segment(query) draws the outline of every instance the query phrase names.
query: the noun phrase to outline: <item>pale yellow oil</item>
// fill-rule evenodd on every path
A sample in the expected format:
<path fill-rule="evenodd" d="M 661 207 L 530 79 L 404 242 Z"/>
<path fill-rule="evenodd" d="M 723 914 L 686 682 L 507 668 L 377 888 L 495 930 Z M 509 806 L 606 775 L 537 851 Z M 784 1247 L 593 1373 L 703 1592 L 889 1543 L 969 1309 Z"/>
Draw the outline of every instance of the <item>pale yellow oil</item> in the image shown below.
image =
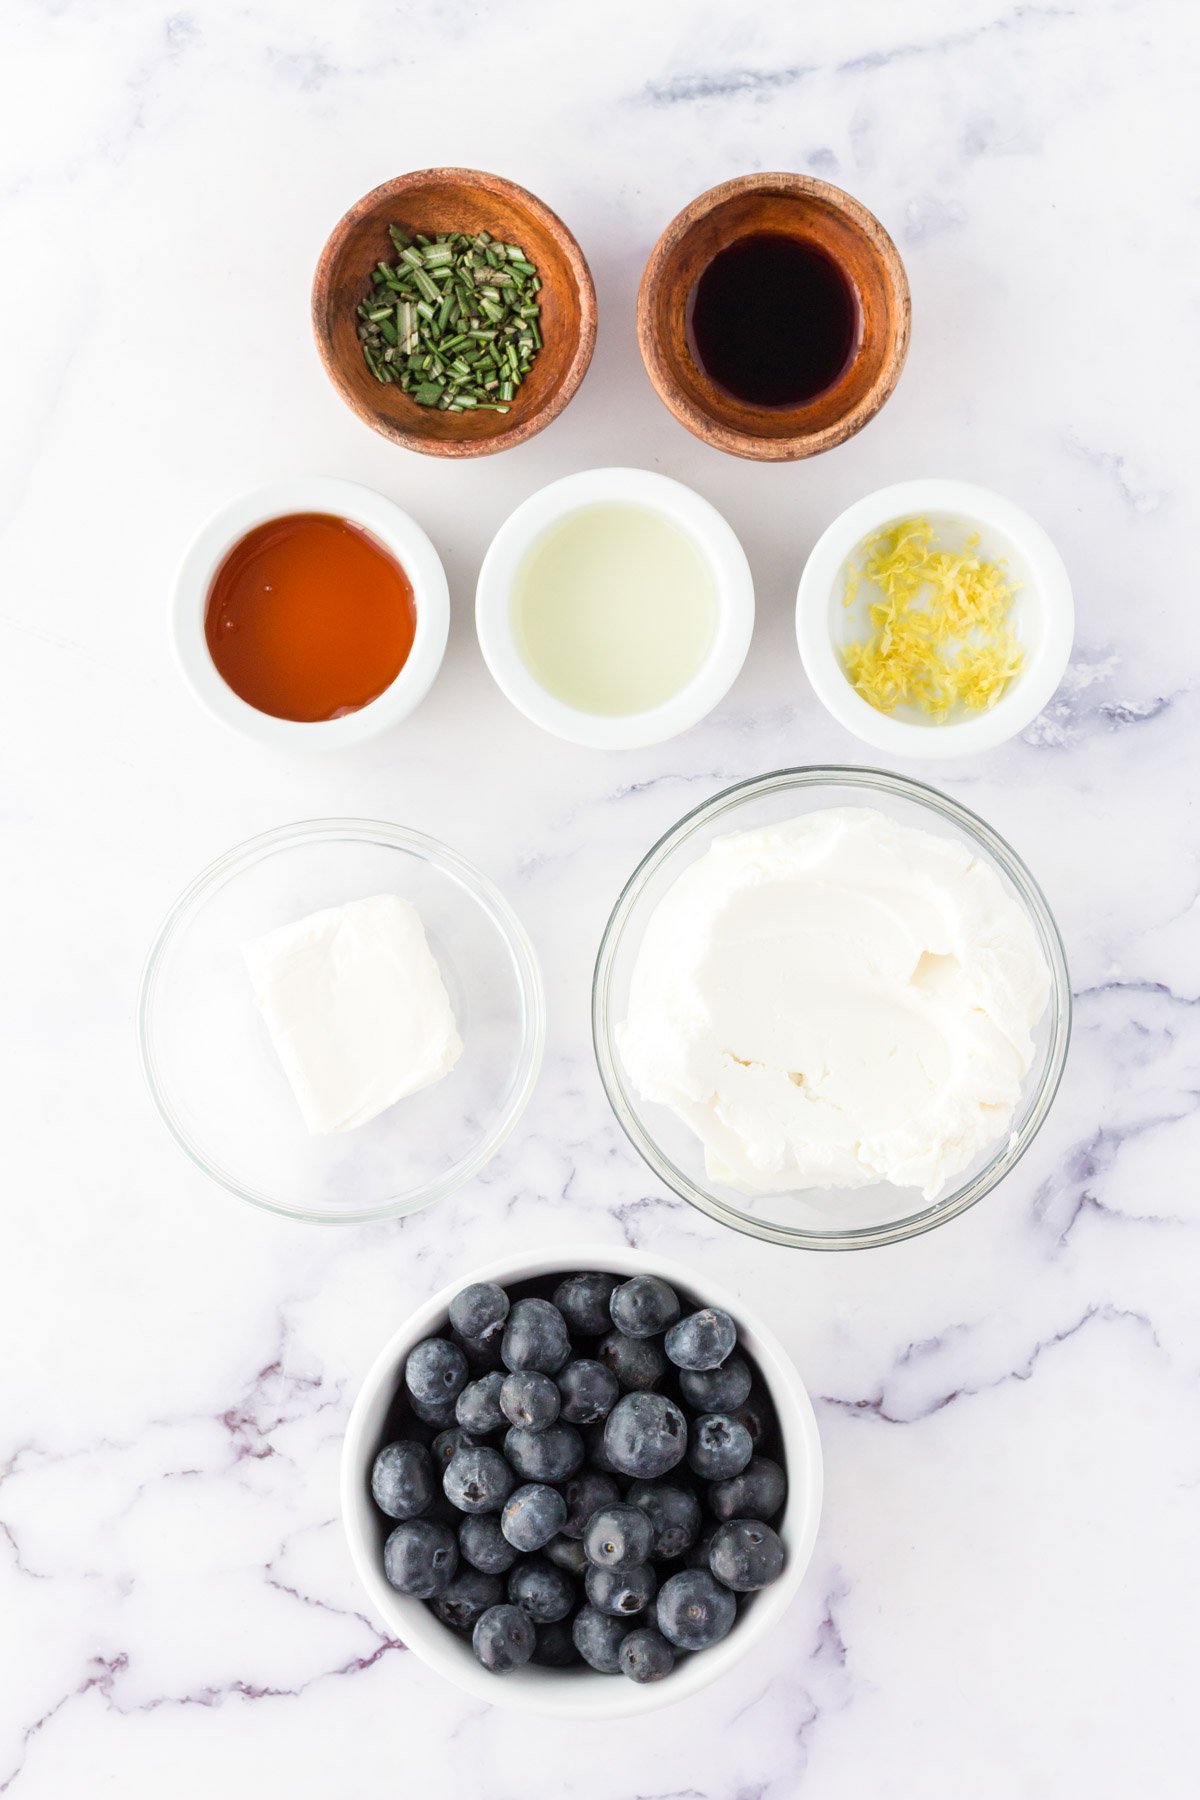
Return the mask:
<path fill-rule="evenodd" d="M 532 544 L 518 569 L 513 593 L 512 622 L 517 649 L 532 674 L 549 693 L 579 710 L 600 715 L 629 715 L 655 708 L 683 689 L 701 669 L 712 647 L 717 623 L 717 592 L 712 570 L 700 547 L 686 531 L 650 508 L 611 502 L 582 509 L 554 525 Z"/>

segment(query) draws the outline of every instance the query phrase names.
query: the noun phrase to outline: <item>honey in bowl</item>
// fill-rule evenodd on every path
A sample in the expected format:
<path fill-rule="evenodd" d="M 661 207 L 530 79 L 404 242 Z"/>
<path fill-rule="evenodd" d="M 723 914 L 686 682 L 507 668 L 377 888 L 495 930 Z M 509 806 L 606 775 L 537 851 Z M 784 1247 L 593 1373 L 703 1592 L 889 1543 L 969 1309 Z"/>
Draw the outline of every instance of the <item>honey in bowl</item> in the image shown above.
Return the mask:
<path fill-rule="evenodd" d="M 412 584 L 400 564 L 368 532 L 348 520 L 324 514 L 308 513 L 278 517 L 253 528 L 233 546 L 216 572 L 208 597 L 205 615 L 205 638 L 215 667 L 230 688 L 249 705 L 276 718 L 300 722 L 330 721 L 362 709 L 380 696 L 397 677 L 409 657 L 415 636 L 416 614 Z"/>

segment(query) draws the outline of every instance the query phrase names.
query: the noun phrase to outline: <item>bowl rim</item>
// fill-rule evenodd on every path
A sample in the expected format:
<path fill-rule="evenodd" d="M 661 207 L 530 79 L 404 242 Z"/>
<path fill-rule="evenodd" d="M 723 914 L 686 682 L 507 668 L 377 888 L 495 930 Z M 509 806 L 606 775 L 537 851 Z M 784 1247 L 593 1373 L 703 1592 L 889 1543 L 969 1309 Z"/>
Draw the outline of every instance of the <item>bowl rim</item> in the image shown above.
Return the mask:
<path fill-rule="evenodd" d="M 660 1710 L 702 1690 L 753 1649 L 784 1614 L 800 1589 L 816 1543 L 823 1496 L 823 1456 L 814 1407 L 792 1358 L 754 1308 L 705 1273 L 641 1247 L 584 1242 L 551 1244 L 547 1249 L 509 1253 L 455 1279 L 414 1310 L 381 1348 L 361 1381 L 347 1421 L 338 1478 L 343 1526 L 355 1570 L 378 1615 L 422 1661 L 459 1687 L 490 1704 L 544 1716 L 602 1721 Z M 728 1310 L 767 1384 L 778 1416 L 788 1474 L 788 1493 L 780 1529 L 790 1552 L 783 1576 L 759 1594 L 725 1641 L 690 1659 L 663 1682 L 640 1686 L 621 1677 L 606 1681 L 590 1671 L 563 1672 L 532 1670 L 501 1680 L 464 1657 L 452 1634 L 423 1604 L 391 1589 L 369 1549 L 364 1521 L 373 1517 L 368 1485 L 369 1433 L 381 1428 L 387 1410 L 378 1401 L 397 1384 L 403 1353 L 444 1318 L 450 1298 L 466 1283 L 484 1280 L 514 1282 L 577 1269 L 598 1269 L 618 1274 L 657 1273 L 682 1290 Z M 803 1467 L 803 1486 L 794 1476 Z"/>
<path fill-rule="evenodd" d="M 451 1194 L 475 1178 L 500 1150 L 523 1114 L 539 1078 L 545 1048 L 546 1004 L 541 970 L 531 939 L 503 893 L 474 863 L 435 838 L 413 829 L 371 819 L 324 817 L 282 825 L 238 843 L 208 864 L 191 880 L 166 913 L 150 945 L 141 974 L 136 1012 L 136 1029 L 140 1066 L 154 1106 L 174 1141 L 196 1167 L 228 1192 L 267 1212 L 307 1223 L 337 1226 L 411 1215 Z M 243 869 L 280 850 L 319 841 L 373 843 L 409 852 L 441 869 L 466 888 L 498 928 L 514 959 L 526 1021 L 517 1070 L 506 1107 L 490 1131 L 465 1161 L 423 1189 L 414 1201 L 390 1201 L 333 1213 L 279 1200 L 241 1181 L 217 1165 L 180 1122 L 158 1075 L 154 1008 L 165 959 L 203 903 Z"/>
<path fill-rule="evenodd" d="M 885 404 L 903 373 L 911 337 L 911 292 L 904 264 L 894 240 L 875 213 L 847 191 L 820 178 L 792 171 L 762 171 L 733 178 L 702 192 L 671 219 L 655 242 L 642 272 L 637 299 L 637 339 L 646 372 L 661 401 L 685 428 L 717 449 L 752 460 L 793 461 L 825 452 L 857 434 Z M 875 382 L 851 409 L 823 429 L 770 439 L 725 424 L 697 405 L 674 382 L 651 324 L 655 301 L 672 254 L 694 224 L 734 197 L 753 192 L 821 200 L 856 225 L 878 258 L 897 299 L 897 325 L 886 360 Z"/>
<path fill-rule="evenodd" d="M 509 179 L 484 170 L 453 166 L 434 166 L 406 172 L 379 184 L 354 203 L 333 226 L 319 256 L 311 290 L 310 317 L 317 350 L 328 377 L 354 415 L 390 441 L 412 451 L 453 459 L 493 454 L 528 440 L 554 421 L 572 399 L 588 369 L 594 352 L 597 324 L 595 287 L 588 262 L 577 239 L 560 217 L 534 193 Z M 535 411 L 484 438 L 433 439 L 418 429 L 408 429 L 365 409 L 342 372 L 327 324 L 332 271 L 352 229 L 376 208 L 434 183 L 455 182 L 476 188 L 532 213 L 547 233 L 558 241 L 569 267 L 579 303 L 580 322 L 574 350 L 560 384 Z"/>
<path fill-rule="evenodd" d="M 475 618 L 479 645 L 489 671 L 506 698 L 533 723 L 563 740 L 591 748 L 630 749 L 661 743 L 693 727 L 721 702 L 740 673 L 752 639 L 755 616 L 753 575 L 743 546 L 723 514 L 701 494 L 671 476 L 631 466 L 607 466 L 575 472 L 544 485 L 517 505 L 500 525 L 486 551 L 477 580 Z M 715 581 L 718 617 L 712 644 L 699 670 L 683 688 L 655 707 L 624 715 L 593 714 L 570 705 L 545 689 L 523 661 L 514 639 L 511 614 L 513 585 L 521 562 L 540 535 L 574 514 L 612 502 L 646 507 L 680 527 L 703 554 Z"/>
<path fill-rule="evenodd" d="M 718 1222 L 766 1242 L 808 1250 L 835 1251 L 869 1249 L 906 1241 L 961 1215 L 999 1184 L 1027 1151 L 1047 1117 L 1061 1083 L 1071 1035 L 1072 995 L 1066 955 L 1059 929 L 1039 885 L 1013 847 L 981 817 L 931 785 L 881 769 L 849 765 L 807 765 L 777 770 L 730 785 L 690 810 L 656 841 L 624 884 L 605 927 L 596 959 L 592 997 L 593 1046 L 602 1085 L 616 1118 L 638 1154 L 668 1188 Z M 758 795 L 783 790 L 840 786 L 901 797 L 941 816 L 997 863 L 1022 900 L 1037 933 L 1051 975 L 1050 1034 L 1044 1065 L 1025 1124 L 1001 1143 L 982 1169 L 941 1198 L 902 1218 L 882 1225 L 828 1231 L 780 1225 L 734 1207 L 700 1185 L 672 1162 L 641 1124 L 637 1109 L 629 1097 L 614 1044 L 610 1002 L 613 965 L 624 927 L 648 880 L 677 848 L 702 827 Z"/>
<path fill-rule="evenodd" d="M 427 695 L 442 665 L 449 633 L 450 607 L 448 583 L 439 554 L 421 526 L 391 499 L 359 483 L 329 476 L 300 476 L 282 479 L 232 497 L 207 518 L 184 551 L 175 574 L 170 615 L 173 657 L 183 679 L 203 708 L 223 725 L 265 746 L 303 752 L 339 750 L 369 741 L 409 716 Z M 370 703 L 338 719 L 314 721 L 288 720 L 261 711 L 240 697 L 220 675 L 208 650 L 204 620 L 213 581 L 226 556 L 244 536 L 266 522 L 302 513 L 323 513 L 363 528 L 402 566 L 413 588 L 416 628 L 410 653 L 392 683 Z"/>
<path fill-rule="evenodd" d="M 1069 576 L 1061 555 L 1046 531 L 1025 509 L 985 486 L 949 477 L 927 475 L 877 489 L 850 505 L 825 528 L 806 560 L 799 583 L 795 608 L 796 639 L 805 672 L 819 700 L 840 725 L 876 750 L 901 757 L 939 760 L 994 749 L 1026 728 L 1051 699 L 1065 672 L 1074 640 L 1074 606 Z M 1041 638 L 1015 679 L 994 705 L 976 716 L 937 724 L 923 724 L 882 713 L 854 690 L 842 667 L 829 630 L 830 608 L 845 561 L 866 537 L 905 515 L 950 513 L 966 524 L 990 527 L 1016 545 L 1029 566 L 1030 578 L 1024 589 L 1040 612 Z"/>

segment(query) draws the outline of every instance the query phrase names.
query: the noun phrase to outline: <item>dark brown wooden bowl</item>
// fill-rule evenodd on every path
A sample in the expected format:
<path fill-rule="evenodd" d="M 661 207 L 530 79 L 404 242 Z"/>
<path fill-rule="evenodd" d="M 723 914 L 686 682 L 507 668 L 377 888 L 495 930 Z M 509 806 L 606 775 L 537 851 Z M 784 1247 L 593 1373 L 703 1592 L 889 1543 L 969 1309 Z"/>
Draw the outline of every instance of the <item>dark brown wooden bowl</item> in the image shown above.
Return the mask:
<path fill-rule="evenodd" d="M 797 173 L 770 173 L 740 177 L 717 186 L 696 199 L 669 224 L 654 247 L 643 274 L 638 297 L 638 336 L 643 361 L 656 391 L 675 417 L 704 442 L 729 453 L 760 460 L 795 460 L 827 450 L 849 438 L 873 417 L 893 390 L 903 367 L 909 342 L 911 305 L 907 278 L 897 249 L 880 222 L 854 198 L 827 183 Z M 810 400 L 793 407 L 762 407 L 741 401 L 713 382 L 699 367 L 688 346 L 688 303 L 698 277 L 716 254 L 736 239 L 758 232 L 782 233 L 816 245 L 842 269 L 857 295 L 860 317 L 859 347 L 837 382 Z"/>
<path fill-rule="evenodd" d="M 595 292 L 589 268 L 578 243 L 560 219 L 534 195 L 501 177 L 471 169 L 437 168 L 408 173 L 379 186 L 348 211 L 331 233 L 317 266 L 312 295 L 312 318 L 318 349 L 330 378 L 353 411 L 378 432 L 404 447 L 431 455 L 462 457 L 490 454 L 521 443 L 543 429 L 564 409 L 585 374 L 593 352 L 596 327 Z M 365 363 L 357 333 L 357 306 L 369 289 L 371 274 L 379 260 L 395 260 L 387 229 L 392 223 L 410 232 L 481 231 L 522 246 L 539 271 L 543 347 L 505 414 L 481 411 L 454 413 L 419 406 L 396 388 L 377 383 Z"/>

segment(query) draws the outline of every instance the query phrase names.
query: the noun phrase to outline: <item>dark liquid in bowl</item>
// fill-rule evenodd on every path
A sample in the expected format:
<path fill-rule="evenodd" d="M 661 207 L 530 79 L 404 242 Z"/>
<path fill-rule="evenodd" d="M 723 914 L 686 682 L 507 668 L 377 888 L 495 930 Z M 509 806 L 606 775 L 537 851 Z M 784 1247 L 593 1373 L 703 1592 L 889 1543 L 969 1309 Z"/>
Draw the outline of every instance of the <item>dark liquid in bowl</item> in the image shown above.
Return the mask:
<path fill-rule="evenodd" d="M 859 341 L 859 304 L 853 287 L 838 265 L 814 244 L 779 233 L 761 232 L 742 237 L 718 252 L 698 277 L 689 300 L 688 339 L 693 356 L 705 375 L 739 401 L 763 407 L 789 407 L 809 401 L 833 385 L 851 363 Z"/>

